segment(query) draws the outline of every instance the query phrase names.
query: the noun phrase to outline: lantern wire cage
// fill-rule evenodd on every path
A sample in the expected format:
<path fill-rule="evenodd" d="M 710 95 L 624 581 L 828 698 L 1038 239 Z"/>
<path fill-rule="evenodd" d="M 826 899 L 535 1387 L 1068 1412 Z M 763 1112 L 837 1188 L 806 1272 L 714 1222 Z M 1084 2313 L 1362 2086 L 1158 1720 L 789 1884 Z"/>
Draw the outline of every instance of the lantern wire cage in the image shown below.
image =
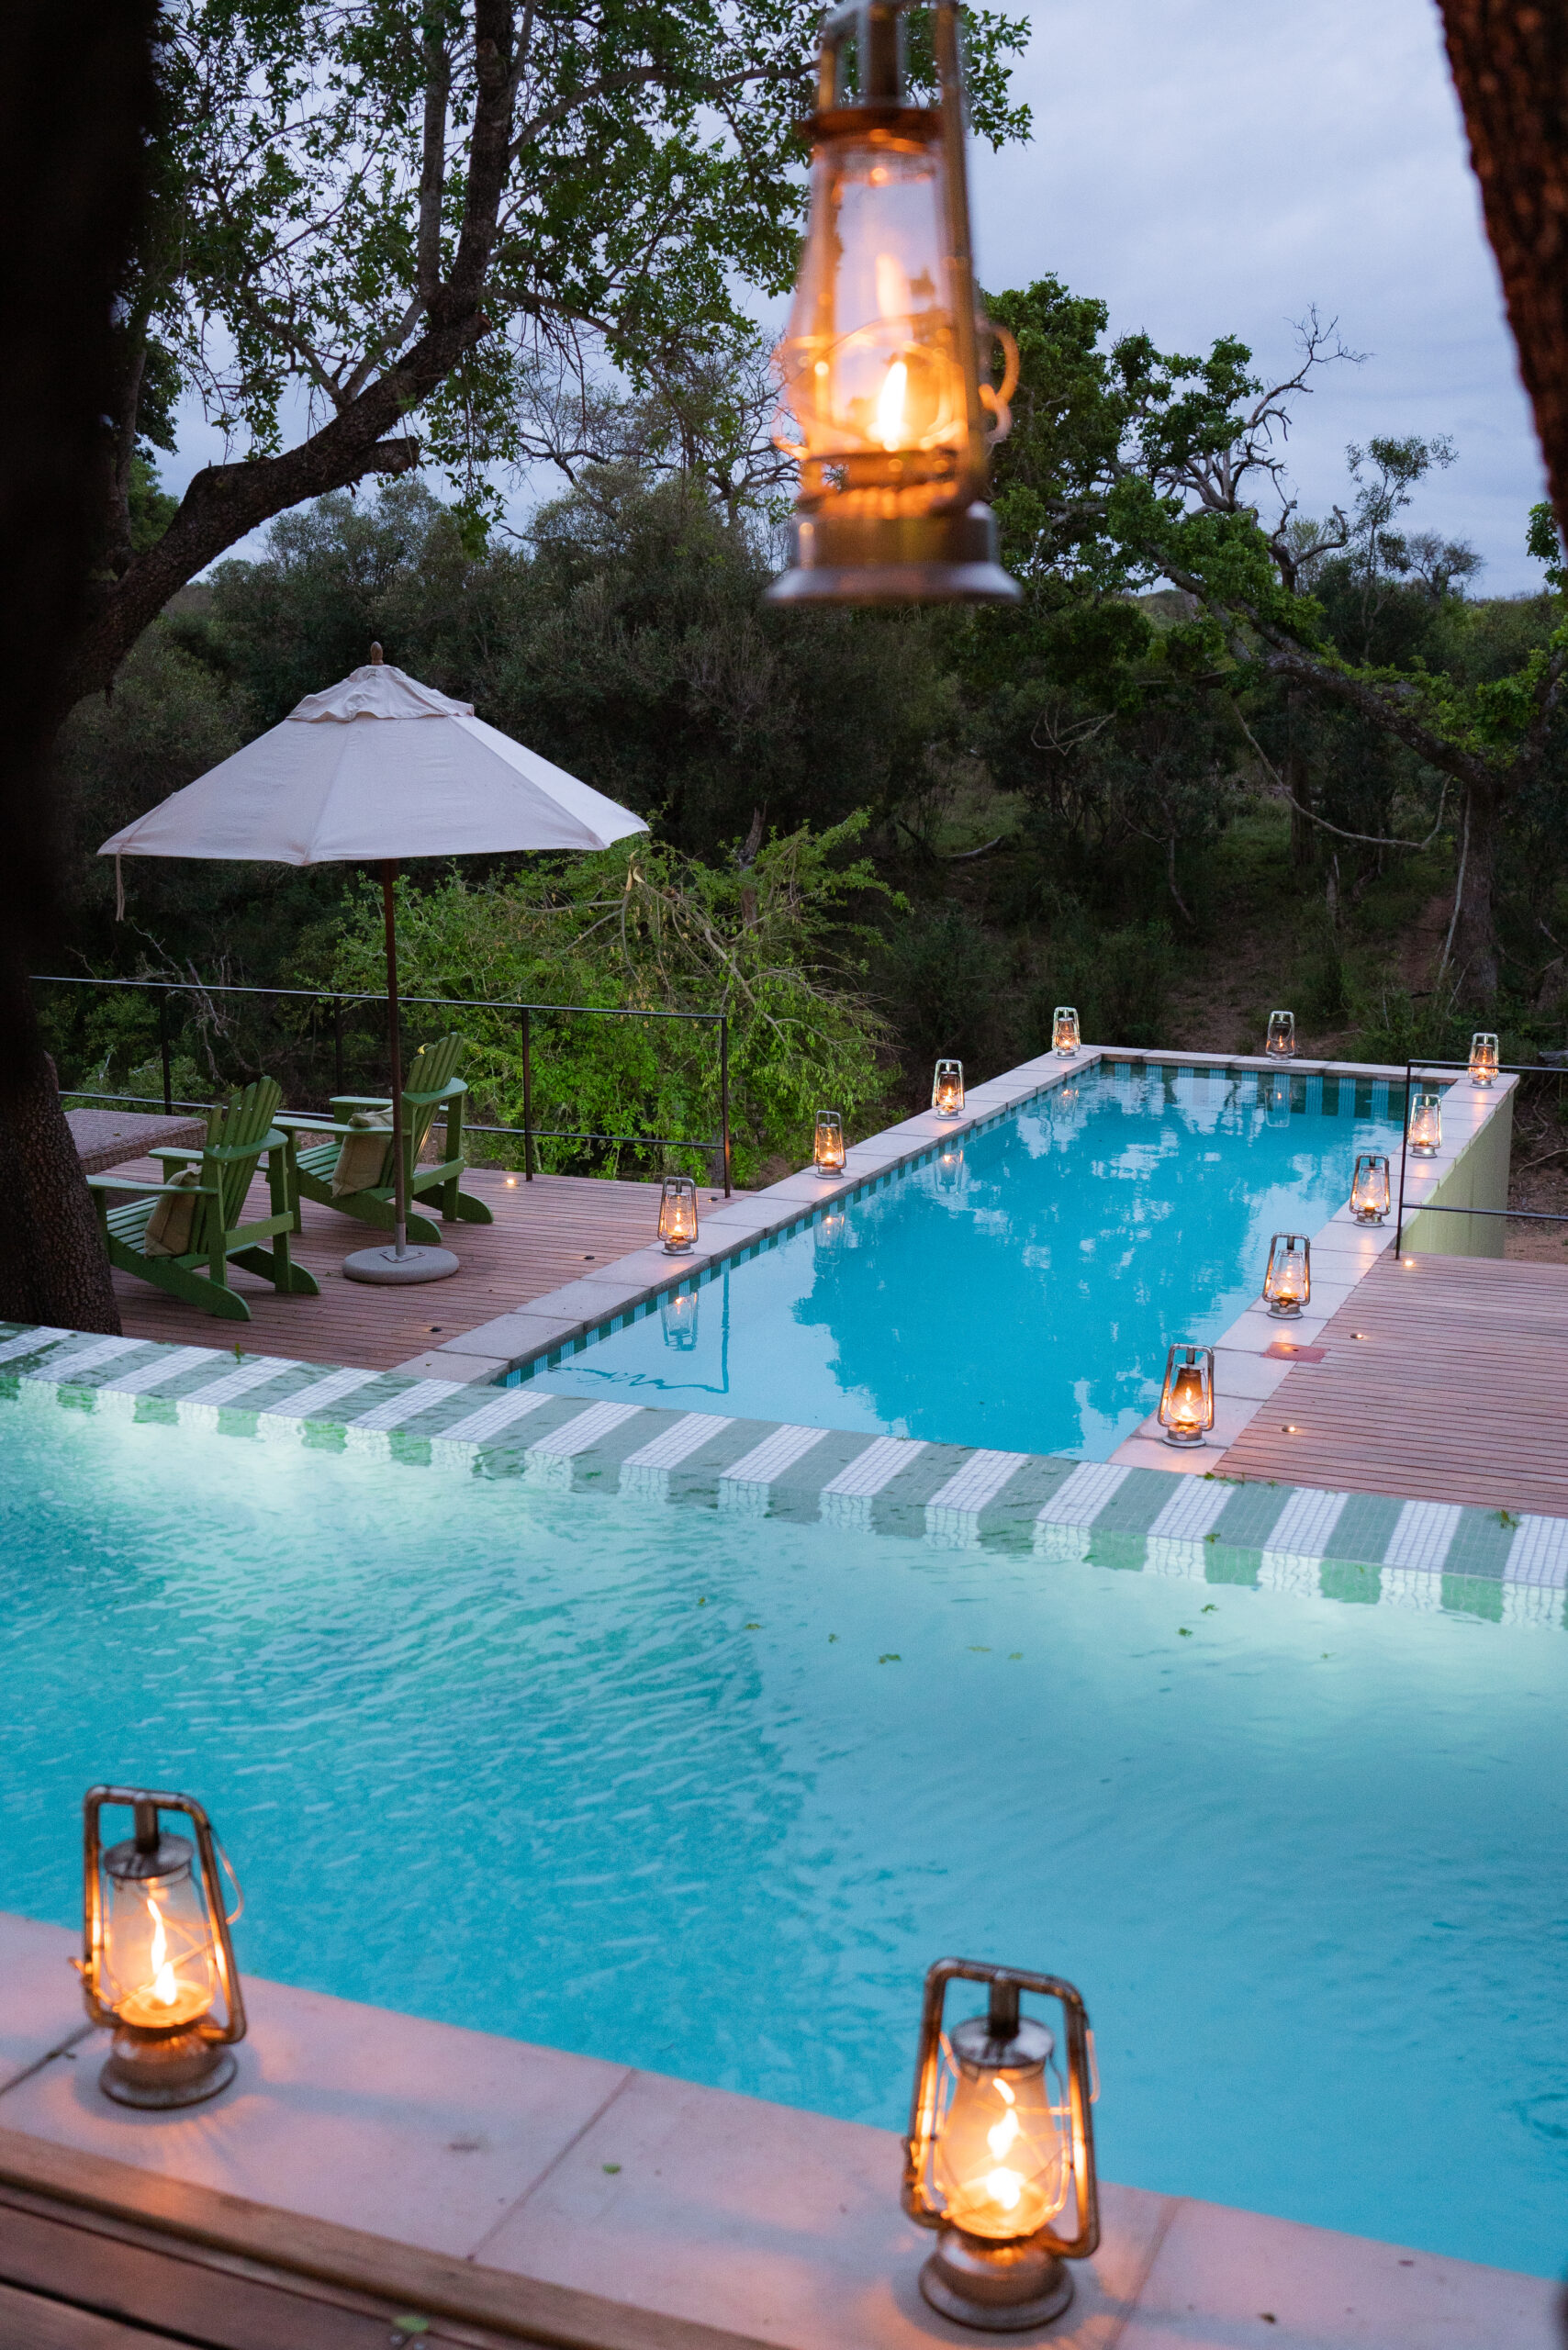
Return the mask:
<path fill-rule="evenodd" d="M 1262 1292 L 1270 1314 L 1276 1318 L 1297 1318 L 1311 1299 L 1311 1244 L 1308 1236 L 1291 1233 L 1275 1233 L 1271 1240 Z"/>
<path fill-rule="evenodd" d="M 1264 1050 L 1268 1056 L 1278 1058 L 1294 1058 L 1296 1049 L 1294 1013 L 1287 1010 L 1274 1010 L 1270 1013 Z"/>
<path fill-rule="evenodd" d="M 1070 1058 L 1081 1049 L 1081 1025 L 1077 1009 L 1071 1006 L 1057 1006 L 1053 1013 L 1053 1049 L 1061 1058 Z"/>
<path fill-rule="evenodd" d="M 151 2110 L 174 2109 L 211 2098 L 230 2084 L 236 2070 L 230 2047 L 245 2036 L 248 2022 L 230 1930 L 244 1906 L 238 1880 L 200 1803 L 182 1793 L 96 1785 L 84 1800 L 84 1950 L 78 1966 L 88 2019 L 115 2035 L 98 2079 L 101 2089 L 117 2102 Z M 133 1838 L 105 1851 L 100 1818 L 106 1806 L 125 1806 L 133 1811 Z M 180 1812 L 191 1821 L 193 1839 L 163 1834 L 161 1814 Z M 234 1888 L 235 1908 L 228 1910 L 221 1876 Z M 218 1999 L 224 2010 L 221 2024 L 212 2015 Z"/>
<path fill-rule="evenodd" d="M 1098 2094 L 1091 2029 L 1081 1995 L 1062 1978 L 960 1960 L 942 1960 L 928 1972 L 905 2152 L 902 2199 L 905 2211 L 921 2225 L 939 2232 L 939 2241 L 919 2278 L 926 2302 L 951 2320 L 983 2331 L 1014 2332 L 1049 2322 L 1070 2304 L 1074 2285 L 1064 2263 L 1091 2255 L 1100 2241 L 1092 2109 Z M 947 1986 L 958 1980 L 987 1987 L 988 2011 L 947 2033 L 943 2021 Z M 1053 2033 L 1020 2009 L 1024 1992 L 1057 2002 L 1065 2023 L 1065 2065 L 1058 2061 Z M 1070 2205 L 1070 2224 L 1056 2224 Z"/>
<path fill-rule="evenodd" d="M 815 1121 L 813 1145 L 813 1163 L 816 1173 L 823 1177 L 835 1177 L 844 1171 L 846 1161 L 846 1146 L 841 1114 L 834 1110 L 818 1112 Z"/>
<path fill-rule="evenodd" d="M 1429 1157 L 1436 1155 L 1440 1148 L 1442 1136 L 1441 1095 L 1434 1091 L 1420 1091 L 1414 1096 L 1406 1132 L 1409 1150 L 1417 1156 Z"/>
<path fill-rule="evenodd" d="M 698 1203 L 695 1180 L 689 1176 L 675 1175 L 663 1178 L 658 1218 L 657 1236 L 668 1254 L 683 1253 L 694 1245 L 699 1232 Z"/>
<path fill-rule="evenodd" d="M 1387 1218 L 1392 1203 L 1391 1167 L 1388 1157 L 1381 1154 L 1360 1154 L 1355 1160 L 1349 1204 L 1355 1221 L 1363 1224 L 1380 1224 Z"/>
<path fill-rule="evenodd" d="M 932 1093 L 932 1107 L 939 1116 L 956 1116 L 962 1112 L 965 1102 L 965 1080 L 962 1061 L 955 1058 L 945 1058 L 937 1060 L 935 1067 Z"/>
<path fill-rule="evenodd" d="M 1468 1069 L 1473 1086 L 1491 1087 L 1499 1073 L 1499 1039 L 1495 1032 L 1475 1032 L 1473 1035 L 1468 1061 Z"/>
<path fill-rule="evenodd" d="M 791 311 L 774 362 L 782 390 L 775 442 L 801 465 L 801 487 L 790 528 L 791 565 L 767 590 L 769 602 L 1018 601 L 1021 590 L 999 564 L 996 522 L 985 500 L 990 447 L 1008 431 L 1018 356 L 1011 334 L 977 316 L 967 185 L 959 0 L 935 0 L 928 12 L 939 97 L 935 108 L 913 103 L 906 81 L 906 17 L 913 0 L 871 0 L 834 9 L 823 19 L 814 114 L 801 128 L 812 143 L 810 218 Z M 980 336 L 1002 345 L 1004 373 L 998 386 L 980 366 Z M 853 43 L 856 72 L 851 94 L 846 51 Z"/>
<path fill-rule="evenodd" d="M 1214 1348 L 1191 1342 L 1178 1342 L 1170 1347 L 1157 1417 L 1167 1443 L 1182 1447 L 1202 1446 L 1215 1422 L 1214 1371 Z"/>

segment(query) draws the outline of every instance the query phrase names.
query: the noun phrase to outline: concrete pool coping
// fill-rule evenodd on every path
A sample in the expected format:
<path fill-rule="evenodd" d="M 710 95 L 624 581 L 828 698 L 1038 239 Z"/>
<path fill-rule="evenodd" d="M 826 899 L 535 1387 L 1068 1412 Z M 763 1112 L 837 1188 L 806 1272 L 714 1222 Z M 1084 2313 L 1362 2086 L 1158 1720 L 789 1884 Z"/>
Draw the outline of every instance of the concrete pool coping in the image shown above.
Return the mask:
<path fill-rule="evenodd" d="M 824 1180 L 809 1168 L 703 1217 L 694 1248 L 674 1259 L 656 1244 L 614 1259 L 398 1365 L 406 1372 L 485 1383 L 537 1373 L 655 1308 L 672 1295 L 801 1231 L 831 1208 L 884 1187 L 961 1139 L 987 1130 L 1036 1100 L 1099 1067 L 1156 1066 L 1220 1074 L 1256 1073 L 1321 1085 L 1323 1078 L 1404 1084 L 1403 1066 L 1083 1046 L 1070 1058 L 1047 1052 L 968 1090 L 964 1112 L 951 1118 L 926 1110 L 849 1147 L 842 1178 Z M 1318 1329 L 1394 1237 L 1394 1227 L 1354 1225 L 1346 1207 L 1313 1236 L 1315 1303 L 1310 1313 L 1288 1326 L 1269 1321 L 1260 1306 L 1239 1318 L 1216 1346 L 1216 1431 L 1222 1446 L 1233 1440 L 1265 1401 L 1255 1360 L 1270 1341 L 1255 1335 L 1259 1319 L 1272 1337 Z M 1452 1183 L 1460 1165 L 1497 1110 L 1511 1107 L 1516 1079 L 1502 1077 L 1489 1089 L 1471 1088 L 1456 1072 L 1415 1069 L 1412 1076 L 1445 1086 L 1443 1148 L 1432 1158 L 1408 1160 L 1406 1187 L 1407 1219 Z M 1126 1441 L 1139 1448 L 1150 1441 L 1148 1423 Z"/>
<path fill-rule="evenodd" d="M 1081 1562 L 1176 1578 L 1470 1616 L 1542 1630 L 1564 1628 L 1568 1577 L 1568 1517 L 1232 1479 L 1125 1460 L 1097 1463 L 590 1401 L 529 1386 L 503 1389 L 220 1350 L 0 1324 L 0 1393 L 25 1406 L 116 1413 L 133 1426 L 181 1424 L 229 1438 L 375 1455 L 405 1467 L 519 1481 L 522 1488 L 625 1498 L 645 1506 L 705 1507 L 916 1539 L 947 1550 L 1003 1549 L 1032 1554 L 1045 1565 Z"/>
<path fill-rule="evenodd" d="M 77 1940 L 66 1930 L 0 1913 L 0 2178 L 245 2255 L 260 2251 L 328 2282 L 397 2294 L 412 2314 L 480 2323 L 534 2342 L 621 2350 L 921 2350 L 977 2341 L 925 2308 L 915 2279 L 932 2242 L 899 2209 L 902 2143 L 894 2133 L 586 2057 L 247 1977 L 251 2025 L 235 2087 L 211 2104 L 162 2116 L 111 2106 L 95 2086 L 106 2035 L 86 2027 L 70 1963 Z M 1194 2199 L 1103 2184 L 1103 2242 L 1092 2262 L 1077 2264 L 1074 2310 L 1053 2330 L 1012 2338 L 1088 2350 L 1228 2350 L 1252 2344 L 1302 2350 L 1556 2350 L 1552 2282 Z"/>

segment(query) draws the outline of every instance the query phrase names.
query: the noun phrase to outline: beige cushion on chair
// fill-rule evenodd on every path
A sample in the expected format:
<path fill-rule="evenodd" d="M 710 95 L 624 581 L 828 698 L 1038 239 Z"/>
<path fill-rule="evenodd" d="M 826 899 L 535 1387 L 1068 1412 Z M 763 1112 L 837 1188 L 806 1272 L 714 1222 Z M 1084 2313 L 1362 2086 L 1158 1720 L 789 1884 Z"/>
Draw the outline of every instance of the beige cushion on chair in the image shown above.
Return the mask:
<path fill-rule="evenodd" d="M 151 1257 L 178 1257 L 189 1253 L 197 1199 L 190 1195 L 200 1183 L 200 1169 L 188 1166 L 169 1178 L 173 1189 L 157 1198 L 142 1237 L 142 1253 Z"/>
<path fill-rule="evenodd" d="M 332 1174 L 330 1187 L 334 1196 L 355 1192 L 378 1185 L 387 1158 L 386 1136 L 392 1126 L 389 1113 L 361 1112 L 353 1113 L 348 1124 L 362 1131 L 343 1140 Z"/>

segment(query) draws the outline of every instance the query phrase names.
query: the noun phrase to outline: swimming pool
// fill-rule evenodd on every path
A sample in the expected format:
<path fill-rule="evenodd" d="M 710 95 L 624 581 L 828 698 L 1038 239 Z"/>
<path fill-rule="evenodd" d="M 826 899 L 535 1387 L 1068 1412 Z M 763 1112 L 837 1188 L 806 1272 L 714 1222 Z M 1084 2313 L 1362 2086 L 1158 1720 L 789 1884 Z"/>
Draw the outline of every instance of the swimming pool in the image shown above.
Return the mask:
<path fill-rule="evenodd" d="M 1493 1624 L 1081 1566 L 694 1508 L 663 1512 L 523 1484 L 411 1472 L 367 1453 L 254 1441 L 26 1399 L 0 1401 L 0 1633 L 6 1662 L 6 1906 L 69 1926 L 77 1918 L 80 1795 L 98 1777 L 185 1786 L 208 1801 L 247 1889 L 241 1964 L 287 1981 L 901 2127 L 924 1965 L 946 1949 L 1061 1969 L 1083 1986 L 1097 2030 L 1104 2174 L 1547 2274 L 1561 2264 L 1568 2163 L 1562 1855 L 1568 1843 L 1568 1639 Z"/>
<path fill-rule="evenodd" d="M 1212 1343 L 1258 1294 L 1273 1231 L 1315 1231 L 1345 1203 L 1357 1152 L 1399 1150 L 1404 1088 L 1381 1080 L 1103 1062 L 743 1261 L 724 1263 L 682 1295 L 534 1374 L 558 1392 L 846 1430 L 1105 1460 L 1154 1408 L 1169 1344 L 1182 1337 Z"/>

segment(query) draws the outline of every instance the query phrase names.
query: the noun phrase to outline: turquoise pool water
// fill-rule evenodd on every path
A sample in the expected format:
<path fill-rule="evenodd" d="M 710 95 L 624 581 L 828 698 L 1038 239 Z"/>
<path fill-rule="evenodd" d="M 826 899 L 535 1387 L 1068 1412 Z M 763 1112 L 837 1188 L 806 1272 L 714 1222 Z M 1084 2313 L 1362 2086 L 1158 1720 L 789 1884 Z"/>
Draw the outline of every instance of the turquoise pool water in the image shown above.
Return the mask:
<path fill-rule="evenodd" d="M 1403 1088 L 1378 1082 L 1137 1065 L 1097 1069 L 745 1261 L 725 1266 L 691 1292 L 538 1374 L 554 1390 L 665 1406 L 1008 1449 L 1106 1459 L 1156 1404 L 1168 1346 L 1178 1339 L 1214 1340 L 1258 1294 L 1274 1230 L 1315 1231 L 1346 1202 L 1358 1151 L 1399 1149 Z"/>
<path fill-rule="evenodd" d="M 1568 2252 L 1568 1955 L 1562 1897 L 1568 1830 L 1568 1637 L 1480 1623 L 924 1545 L 693 1509 L 646 1507 L 0 1400 L 0 1632 L 6 1662 L 5 1907 L 73 1924 L 82 1790 L 99 1777 L 184 1786 L 207 1800 L 245 1885 L 241 1964 L 297 1984 L 654 2067 L 887 2126 L 902 2127 L 924 1967 L 946 1950 L 1063 1970 L 1086 1991 L 1104 2086 L 1097 2121 L 1105 2175 L 1545 2273 Z"/>

